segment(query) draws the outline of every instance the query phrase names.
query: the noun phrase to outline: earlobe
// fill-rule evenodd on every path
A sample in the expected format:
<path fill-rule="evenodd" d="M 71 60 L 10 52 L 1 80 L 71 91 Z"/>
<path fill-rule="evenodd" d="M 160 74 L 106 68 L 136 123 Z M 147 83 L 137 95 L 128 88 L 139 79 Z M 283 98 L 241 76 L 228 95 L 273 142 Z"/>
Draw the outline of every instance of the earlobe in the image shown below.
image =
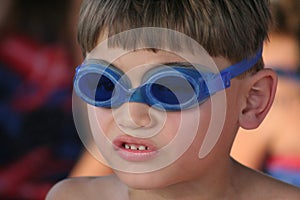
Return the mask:
<path fill-rule="evenodd" d="M 239 122 L 241 127 L 245 129 L 254 129 L 258 127 L 264 119 L 270 109 L 273 102 L 276 90 L 277 84 L 277 75 L 273 70 L 269 69 L 264 69 L 247 78 L 246 96 L 244 106 L 241 111 L 239 118 Z"/>

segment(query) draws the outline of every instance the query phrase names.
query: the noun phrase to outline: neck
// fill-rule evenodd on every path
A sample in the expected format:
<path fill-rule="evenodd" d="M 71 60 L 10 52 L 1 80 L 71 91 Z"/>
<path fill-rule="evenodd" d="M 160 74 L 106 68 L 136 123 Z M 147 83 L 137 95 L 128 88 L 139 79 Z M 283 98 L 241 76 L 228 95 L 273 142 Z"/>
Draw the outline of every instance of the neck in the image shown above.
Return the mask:
<path fill-rule="evenodd" d="M 239 170 L 237 170 L 236 163 L 230 159 L 228 159 L 228 162 L 222 164 L 222 167 L 218 166 L 212 167 L 204 174 L 204 172 L 200 177 L 196 177 L 192 180 L 186 181 L 182 181 L 178 183 L 170 185 L 166 187 L 157 189 L 149 189 L 145 190 L 135 189 L 129 188 L 129 200 L 144 199 L 158 199 L 156 200 L 171 199 L 177 200 L 181 199 L 192 200 L 207 199 L 205 200 L 214 199 L 233 199 L 231 197 L 237 195 L 232 193 L 237 190 L 238 184 L 236 184 L 236 178 Z"/>

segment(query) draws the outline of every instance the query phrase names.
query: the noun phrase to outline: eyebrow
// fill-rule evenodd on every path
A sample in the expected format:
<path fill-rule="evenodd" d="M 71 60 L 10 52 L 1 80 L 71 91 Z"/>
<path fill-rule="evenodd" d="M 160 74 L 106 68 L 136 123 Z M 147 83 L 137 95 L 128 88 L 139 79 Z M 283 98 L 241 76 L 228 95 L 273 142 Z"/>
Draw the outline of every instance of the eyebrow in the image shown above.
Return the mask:
<path fill-rule="evenodd" d="M 99 64 L 108 65 L 106 66 L 113 65 L 111 63 L 105 60 L 101 59 L 100 59 L 90 58 L 92 59 L 88 59 L 83 62 L 86 64 Z"/>
<path fill-rule="evenodd" d="M 211 68 L 208 67 L 204 65 L 198 63 L 182 62 L 170 62 L 161 64 L 162 65 L 171 66 L 169 67 L 176 66 L 185 67 L 194 69 L 198 70 L 202 70 L 206 71 L 211 72 Z M 159 64 L 158 66 L 160 66 Z"/>
<path fill-rule="evenodd" d="M 198 63 L 182 62 L 166 62 L 164 63 L 154 64 L 150 64 L 153 65 L 155 67 L 167 66 L 174 67 L 174 66 L 190 68 L 195 69 L 199 69 L 199 68 L 206 71 L 211 71 L 208 69 L 210 69 L 209 67 L 205 67 L 205 66 Z M 106 66 L 110 66 L 117 69 L 122 71 L 119 67 L 105 60 L 101 59 L 87 59 L 86 62 L 88 64 L 101 64 Z"/>
<path fill-rule="evenodd" d="M 157 66 L 165 65 L 168 66 L 175 66 L 173 65 L 187 67 L 192 67 L 196 64 L 192 64 L 188 62 L 164 62 L 166 63 L 152 64 L 150 65 Z M 112 66 L 116 67 L 115 65 L 110 62 L 107 61 L 102 59 L 97 59 L 91 58 L 93 59 L 88 59 L 84 62 L 87 64 L 104 64 L 108 66 Z"/>
<path fill-rule="evenodd" d="M 172 66 L 176 65 L 174 66 L 180 66 L 193 68 L 194 65 L 188 62 L 167 62 L 165 63 L 160 64 L 157 66 L 163 65 Z"/>

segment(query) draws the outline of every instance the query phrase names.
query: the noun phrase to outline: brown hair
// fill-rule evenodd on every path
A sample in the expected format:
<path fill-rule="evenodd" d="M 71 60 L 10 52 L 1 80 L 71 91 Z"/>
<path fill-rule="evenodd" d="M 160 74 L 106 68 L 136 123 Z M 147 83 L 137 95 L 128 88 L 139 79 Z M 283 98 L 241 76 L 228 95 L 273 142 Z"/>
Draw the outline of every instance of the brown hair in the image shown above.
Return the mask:
<path fill-rule="evenodd" d="M 260 48 L 261 48 L 269 30 L 271 19 L 268 0 L 171 0 L 90 0 L 84 0 L 81 8 L 78 29 L 78 40 L 84 54 L 92 50 L 97 44 L 98 38 L 105 35 L 108 37 L 129 29 L 144 27 L 160 27 L 175 30 L 184 33 L 195 40 L 204 47 L 211 56 L 222 56 L 229 59 L 230 61 L 235 62 L 251 56 Z M 259 63 L 261 69 L 263 65 L 262 62 Z"/>

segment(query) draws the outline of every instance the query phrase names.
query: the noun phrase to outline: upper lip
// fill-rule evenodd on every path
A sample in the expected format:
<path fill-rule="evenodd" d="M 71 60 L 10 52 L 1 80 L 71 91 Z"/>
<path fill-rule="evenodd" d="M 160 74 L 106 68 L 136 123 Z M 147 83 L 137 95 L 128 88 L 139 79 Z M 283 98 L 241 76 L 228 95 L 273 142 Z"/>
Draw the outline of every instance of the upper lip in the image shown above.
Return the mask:
<path fill-rule="evenodd" d="M 125 135 L 124 135 L 116 137 L 113 141 L 113 144 L 116 149 L 120 149 L 125 147 L 124 146 L 125 144 L 140 145 L 147 147 L 147 150 L 156 151 L 157 149 L 157 148 L 150 140 L 146 139 L 133 137 Z"/>

